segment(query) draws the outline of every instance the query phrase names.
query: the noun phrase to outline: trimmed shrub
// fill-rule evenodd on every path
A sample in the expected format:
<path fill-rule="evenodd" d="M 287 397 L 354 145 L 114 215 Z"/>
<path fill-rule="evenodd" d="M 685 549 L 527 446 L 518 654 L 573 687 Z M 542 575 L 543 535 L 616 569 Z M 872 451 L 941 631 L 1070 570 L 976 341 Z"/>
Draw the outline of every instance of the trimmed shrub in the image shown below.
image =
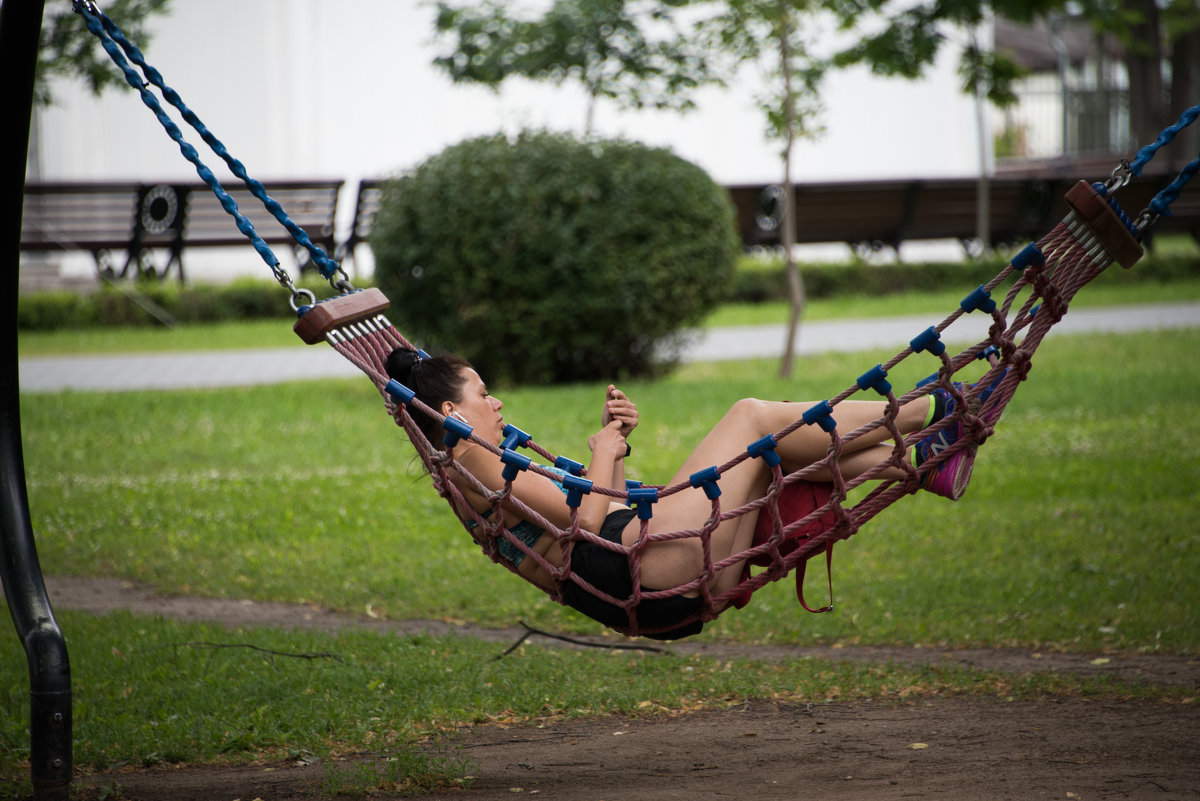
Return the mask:
<path fill-rule="evenodd" d="M 370 241 L 376 262 L 375 279 L 392 301 L 391 319 L 406 335 L 432 349 L 450 349 L 469 359 L 489 380 L 531 383 L 603 379 L 654 373 L 665 362 L 663 344 L 683 328 L 699 324 L 707 312 L 726 299 L 739 246 L 730 197 L 704 171 L 665 150 L 622 141 L 583 141 L 559 134 L 525 133 L 511 142 L 502 135 L 469 140 L 453 146 L 387 185 Z"/>
<path fill-rule="evenodd" d="M 90 294 L 56 291 L 20 294 L 18 305 L 18 330 L 42 331 L 104 327 L 152 326 L 159 323 L 132 295 L 161 309 L 174 321 L 182 324 L 277 318 L 294 319 L 287 293 L 274 281 L 255 279 L 240 279 L 229 284 L 216 285 L 204 284 L 183 287 L 173 282 L 133 282 L 124 287 L 124 291 L 107 285 Z M 305 276 L 296 285 L 313 290 L 318 298 L 331 294 L 328 284 L 318 277 Z"/>
<path fill-rule="evenodd" d="M 18 301 L 18 330 L 41 331 L 89 327 L 96 324 L 94 305 L 90 297 L 67 291 L 48 291 L 20 295 Z"/>
<path fill-rule="evenodd" d="M 809 262 L 800 264 L 806 295 L 810 300 L 857 295 L 882 295 L 907 292 L 927 292 L 961 288 L 965 294 L 978 285 L 989 281 L 1007 265 L 1007 257 L 993 254 L 983 258 L 968 259 L 961 262 L 915 262 L 874 264 L 858 261 L 847 263 L 821 263 Z M 758 303 L 788 300 L 787 281 L 782 257 L 757 255 L 743 257 L 736 270 L 727 303 Z M 1163 283 L 1200 278 L 1200 260 L 1189 254 L 1159 254 L 1149 251 L 1132 269 L 1124 270 L 1115 266 L 1108 269 L 1096 279 L 1096 284 L 1125 285 L 1149 282 Z"/>

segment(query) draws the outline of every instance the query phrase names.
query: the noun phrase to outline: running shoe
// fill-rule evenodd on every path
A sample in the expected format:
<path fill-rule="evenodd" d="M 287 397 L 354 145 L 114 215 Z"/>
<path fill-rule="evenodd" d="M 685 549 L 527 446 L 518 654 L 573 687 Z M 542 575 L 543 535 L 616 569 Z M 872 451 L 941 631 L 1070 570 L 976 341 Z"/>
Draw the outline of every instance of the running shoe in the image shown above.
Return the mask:
<path fill-rule="evenodd" d="M 921 484 L 922 489 L 953 500 L 958 500 L 964 494 L 972 473 L 976 450 L 975 446 L 967 446 L 951 455 L 928 471 L 923 478 Z M 934 458 L 963 436 L 963 425 L 957 422 L 952 425 L 921 440 L 914 448 L 914 458 L 918 466 Z"/>
<path fill-rule="evenodd" d="M 977 446 L 968 445 L 953 454 L 927 472 L 922 481 L 922 489 L 953 500 L 959 500 L 965 492 L 972 475 Z M 964 436 L 962 422 L 956 422 L 918 441 L 914 447 L 914 462 L 918 466 L 936 457 Z M 943 413 L 938 419 L 943 419 L 954 414 L 957 402 L 953 394 L 939 387 L 931 393 L 938 397 L 943 407 Z M 989 398 L 1006 374 L 1006 369 L 998 378 L 980 392 L 976 399 L 980 405 Z M 955 382 L 954 386 L 961 394 L 973 389 L 975 385 Z M 984 411 L 983 418 L 991 423 L 994 416 Z M 934 419 L 931 425 L 939 421 Z"/>

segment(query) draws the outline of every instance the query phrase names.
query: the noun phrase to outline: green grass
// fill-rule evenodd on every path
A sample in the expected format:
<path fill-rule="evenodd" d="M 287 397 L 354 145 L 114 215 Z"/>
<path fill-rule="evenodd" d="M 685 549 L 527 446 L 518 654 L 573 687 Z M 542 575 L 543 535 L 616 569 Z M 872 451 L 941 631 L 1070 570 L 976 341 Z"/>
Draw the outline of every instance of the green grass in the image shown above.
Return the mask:
<path fill-rule="evenodd" d="M 399 617 L 470 619 L 488 625 L 513 625 L 517 620 L 577 631 L 595 631 L 594 625 L 484 560 L 430 487 L 399 431 L 383 415 L 368 381 L 349 381 L 201 392 L 43 395 L 26 397 L 22 411 L 31 502 L 47 572 L 120 576 L 172 592 L 282 600 Z M 1119 336 L 1051 338 L 982 458 L 970 496 L 958 505 L 923 493 L 897 504 L 836 552 L 838 614 L 814 617 L 795 613 L 787 586 L 770 587 L 753 606 L 713 625 L 714 635 L 758 642 L 860 641 L 1197 651 L 1200 621 L 1179 592 L 1200 565 L 1190 518 L 1196 511 L 1199 378 L 1188 369 L 1200 332 L 1190 331 Z M 667 380 L 626 385 L 643 412 L 630 473 L 651 482 L 662 482 L 733 399 L 747 395 L 814 400 L 832 395 L 886 353 L 804 359 L 793 382 L 777 381 L 771 361 L 692 365 Z M 552 450 L 579 458 L 601 399 L 597 386 L 503 390 L 507 417 Z M 918 363 L 892 374 L 897 386 L 918 379 L 930 366 Z"/>
<path fill-rule="evenodd" d="M 193 350 L 283 347 L 302 345 L 286 318 L 232 323 L 197 324 L 170 329 L 163 327 L 133 327 L 99 328 L 45 332 L 21 332 L 18 347 L 20 357 L 63 355 L 79 353 L 120 353 Z"/>
<path fill-rule="evenodd" d="M 701 636 L 761 643 L 874 643 L 948 647 L 1017 647 L 1084 652 L 1200 653 L 1200 612 L 1192 588 L 1200 566 L 1196 487 L 1200 480 L 1200 374 L 1192 368 L 1200 329 L 1114 336 L 1051 336 L 1039 351 L 1034 368 L 980 457 L 970 492 L 957 504 L 922 493 L 902 500 L 834 551 L 836 612 L 815 617 L 798 609 L 790 579 L 761 590 L 747 609 L 726 614 Z M 598 627 L 484 559 L 436 496 L 367 381 L 348 380 L 214 391 L 24 396 L 21 409 L 31 510 L 46 573 L 121 577 L 167 592 L 309 603 L 395 618 L 431 618 L 598 634 Z M 463 639 L 221 629 L 121 614 L 99 617 L 64 611 L 76 698 L 76 759 L 84 769 L 166 763 L 374 752 L 412 765 L 411 742 L 471 722 L 718 707 L 749 699 L 898 698 L 899 687 L 930 694 L 1184 698 L 1195 690 L 1123 686 L 1049 674 L 1020 677 L 938 669 L 830 664 L 810 660 L 752 663 L 524 648 L 497 662 L 498 645 Z M 643 412 L 630 472 L 661 482 L 728 403 L 743 395 L 811 400 L 831 396 L 889 353 L 802 358 L 793 381 L 780 382 L 770 361 L 688 365 L 666 380 L 626 385 Z M 596 423 L 600 386 L 499 389 L 509 418 L 551 449 L 577 456 Z M 0 792 L 27 772 L 28 683 L 24 657 L 11 637 L 0 651 Z M 470 771 L 447 762 L 411 768 L 437 783 Z M 912 364 L 892 373 L 899 387 L 928 372 L 929 364 Z M 291 654 L 333 654 L 310 659 L 202 644 L 249 644 Z M 808 594 L 823 593 L 823 571 L 812 570 Z M 370 779 L 340 775 L 351 786 Z"/>

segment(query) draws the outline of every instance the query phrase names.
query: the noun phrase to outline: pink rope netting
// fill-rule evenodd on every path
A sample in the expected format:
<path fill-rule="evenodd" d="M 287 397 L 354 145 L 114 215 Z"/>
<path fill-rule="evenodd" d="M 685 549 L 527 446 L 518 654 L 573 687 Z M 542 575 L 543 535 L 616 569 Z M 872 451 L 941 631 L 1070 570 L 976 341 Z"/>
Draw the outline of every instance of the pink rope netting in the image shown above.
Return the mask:
<path fill-rule="evenodd" d="M 861 526 L 901 497 L 917 491 L 928 473 L 964 449 L 972 453 L 993 434 L 996 424 L 1018 386 L 1029 374 L 1034 353 L 1050 329 L 1062 318 L 1076 292 L 1115 261 L 1130 267 L 1142 251 L 1130 234 L 1095 189 L 1082 182 L 1067 196 L 1072 212 L 1044 238 L 1024 249 L 1014 260 L 945 319 L 892 358 L 827 401 L 827 414 L 858 393 L 873 392 L 887 401 L 883 416 L 843 436 L 835 424 L 828 427 L 829 450 L 823 459 L 785 476 L 777 463 L 770 466 L 773 479 L 765 496 L 737 508 L 723 509 L 720 496 L 711 498 L 712 516 L 699 528 L 651 534 L 644 518 L 639 539 L 630 546 L 617 545 L 579 527 L 574 509 L 568 529 L 559 528 L 513 495 L 511 480 L 498 492 L 491 491 L 456 460 L 453 446 L 442 452 L 425 438 L 411 415 L 411 407 L 442 421 L 444 417 L 415 398 L 405 404 L 389 394 L 384 362 L 394 347 L 414 347 L 381 315 L 349 324 L 328 333 L 328 342 L 376 383 L 394 419 L 406 432 L 439 492 L 490 559 L 518 572 L 499 552 L 499 542 L 506 540 L 547 571 L 556 582 L 549 594 L 562 603 L 562 588 L 568 580 L 603 601 L 625 611 L 629 625 L 612 627 L 626 635 L 655 634 L 665 630 L 639 626 L 637 610 L 642 601 L 699 593 L 699 611 L 669 628 L 713 619 L 731 606 L 742 607 L 756 590 L 797 570 L 798 595 L 802 604 L 803 568 L 808 559 L 856 533 Z M 645 590 L 639 581 L 642 554 L 653 542 L 698 537 L 704 555 L 703 570 L 691 581 L 670 589 Z M 615 598 L 571 571 L 572 544 L 585 541 L 628 556 L 633 589 L 630 597 Z M 956 400 L 954 412 L 927 429 L 905 436 L 895 422 L 901 405 L 932 392 L 936 387 L 951 393 Z M 880 427 L 887 429 L 891 456 L 849 480 L 838 467 L 846 445 Z M 758 535 L 750 548 L 714 561 L 710 538 L 719 523 L 753 513 L 759 514 Z M 898 397 L 882 377 L 919 351 L 934 354 L 941 362 L 936 377 Z M 556 537 L 562 547 L 563 565 L 553 565 L 504 527 L 504 507 Z M 940 336 L 969 310 L 992 316 L 986 338 L 950 356 Z M 906 455 L 915 443 L 937 431 L 961 424 L 960 435 L 945 449 L 916 468 Z M 742 580 L 732 590 L 714 595 L 707 580 L 723 568 L 743 564 Z M 990 367 L 976 385 L 954 385 L 957 372 L 986 356 Z M 848 494 L 891 468 L 899 468 L 905 478 L 882 481 L 852 505 Z M 452 477 L 490 501 L 493 512 L 485 517 L 473 510 Z M 704 492 L 704 487 L 688 482 L 654 487 L 658 500 L 680 492 Z M 804 425 L 821 425 L 822 414 L 800 418 L 774 435 L 775 442 Z M 763 458 L 747 450 L 715 469 L 717 477 L 749 458 Z M 552 464 L 556 457 L 530 440 L 525 446 Z M 628 493 L 595 486 L 591 491 L 628 501 Z M 1012 281 L 1001 303 L 990 300 L 993 291 Z M 501 449 L 472 435 L 470 440 L 500 456 Z M 556 475 L 534 462 L 527 469 L 554 479 Z M 833 480 L 817 485 L 812 479 L 825 471 Z M 981 403 L 984 386 L 992 389 Z M 754 574 L 749 565 L 764 568 Z"/>

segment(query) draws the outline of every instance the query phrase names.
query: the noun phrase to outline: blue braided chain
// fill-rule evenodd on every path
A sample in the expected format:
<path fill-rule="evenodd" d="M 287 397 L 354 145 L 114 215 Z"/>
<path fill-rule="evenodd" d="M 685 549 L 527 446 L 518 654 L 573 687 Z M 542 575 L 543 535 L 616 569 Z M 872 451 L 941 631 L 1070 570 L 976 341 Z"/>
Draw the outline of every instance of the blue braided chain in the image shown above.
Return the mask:
<path fill-rule="evenodd" d="M 1149 227 L 1158 217 L 1171 215 L 1169 207 L 1179 196 L 1184 186 L 1200 169 L 1200 156 L 1186 165 L 1170 184 L 1154 196 L 1131 230 L 1136 234 Z M 1139 176 L 1142 170 L 1155 155 L 1159 149 L 1174 140 L 1177 134 L 1200 118 L 1200 103 L 1186 110 L 1173 125 L 1169 126 L 1162 131 L 1154 142 L 1139 150 L 1133 162 L 1127 165 L 1128 173 L 1133 176 Z M 1127 219 L 1122 220 L 1128 225 Z"/>
<path fill-rule="evenodd" d="M 1158 216 L 1171 216 L 1169 205 L 1177 199 L 1184 186 L 1200 169 L 1200 156 L 1186 165 L 1172 182 L 1155 196 L 1148 205 L 1148 209 Z"/>
<path fill-rule="evenodd" d="M 116 44 L 106 37 L 102 26 L 96 18 L 85 11 L 80 10 L 88 29 L 100 39 L 100 43 L 123 73 L 127 83 L 139 93 L 145 105 L 151 109 L 172 140 L 176 142 L 185 158 L 194 165 L 200 177 L 214 192 L 227 212 L 234 217 L 239 230 L 246 235 L 265 262 L 274 269 L 279 266 L 279 261 L 266 243 L 257 235 L 251 222 L 239 212 L 236 201 L 224 191 L 216 177 L 201 160 L 195 148 L 185 140 L 180 130 L 165 112 L 155 96 L 147 90 L 137 72 L 128 65 Z"/>
<path fill-rule="evenodd" d="M 1196 121 L 1200 114 L 1200 104 L 1187 109 L 1174 124 L 1164 129 L 1159 135 L 1155 142 L 1142 148 L 1138 152 L 1130 166 L 1131 175 L 1139 176 L 1143 168 L 1155 155 L 1159 149 L 1172 141 L 1178 133 Z"/>
<path fill-rule="evenodd" d="M 280 204 L 269 195 L 262 183 L 249 176 L 246 169 L 209 130 L 173 89 L 166 85 L 159 70 L 147 64 L 139 49 L 129 41 L 111 19 L 98 10 L 90 13 L 79 4 L 76 8 L 84 18 L 90 31 L 100 39 L 102 45 L 125 74 L 126 81 L 138 91 L 146 105 L 150 107 L 173 140 L 179 144 L 184 156 L 196 166 L 197 172 L 218 198 L 223 208 L 234 217 L 239 231 L 246 235 L 267 264 L 279 276 L 279 260 L 254 230 L 252 223 L 239 212 L 236 202 L 223 188 L 213 174 L 200 160 L 195 148 L 186 142 L 178 128 L 162 109 L 156 97 L 147 90 L 141 79 L 116 49 L 115 42 L 133 62 L 139 66 L 149 83 L 159 89 L 168 101 L 198 133 L 206 144 L 226 163 L 231 171 L 285 228 L 297 243 L 308 251 L 323 277 L 332 281 L 337 274 L 344 276 L 339 265 L 311 240 L 307 233 L 288 216 Z"/>

